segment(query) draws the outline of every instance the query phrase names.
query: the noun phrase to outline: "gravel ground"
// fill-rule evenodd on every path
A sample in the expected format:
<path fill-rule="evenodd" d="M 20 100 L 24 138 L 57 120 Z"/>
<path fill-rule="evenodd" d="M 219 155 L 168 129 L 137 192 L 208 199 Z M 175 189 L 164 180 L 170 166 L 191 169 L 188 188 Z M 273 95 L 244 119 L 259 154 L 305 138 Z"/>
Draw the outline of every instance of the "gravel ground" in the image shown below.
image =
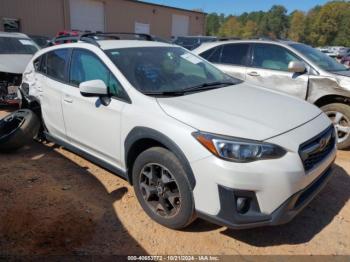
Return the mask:
<path fill-rule="evenodd" d="M 217 254 L 237 254 L 242 255 L 279 254 L 288 255 L 292 254 L 321 255 L 350 254 L 350 151 L 339 151 L 334 176 L 325 189 L 315 198 L 313 202 L 290 223 L 282 226 L 235 231 L 199 220 L 184 231 L 169 230 L 155 223 L 145 215 L 138 203 L 132 189 L 125 181 L 70 152 L 51 144 L 42 144 L 34 142 L 16 153 L 0 155 L 0 255 L 56 255 L 97 254 L 101 255 L 138 254 Z M 0 117 L 6 113 L 0 111 Z"/>

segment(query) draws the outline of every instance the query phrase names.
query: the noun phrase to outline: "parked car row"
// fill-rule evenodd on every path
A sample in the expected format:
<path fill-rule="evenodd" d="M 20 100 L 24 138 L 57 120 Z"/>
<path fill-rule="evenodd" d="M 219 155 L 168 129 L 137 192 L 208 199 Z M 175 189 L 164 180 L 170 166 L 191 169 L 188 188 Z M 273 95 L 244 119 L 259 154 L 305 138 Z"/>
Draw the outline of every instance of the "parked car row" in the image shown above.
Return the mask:
<path fill-rule="evenodd" d="M 333 46 L 329 47 L 318 47 L 317 49 L 331 57 L 340 59 L 346 56 L 350 55 L 350 48 L 345 47 L 341 46 Z"/>

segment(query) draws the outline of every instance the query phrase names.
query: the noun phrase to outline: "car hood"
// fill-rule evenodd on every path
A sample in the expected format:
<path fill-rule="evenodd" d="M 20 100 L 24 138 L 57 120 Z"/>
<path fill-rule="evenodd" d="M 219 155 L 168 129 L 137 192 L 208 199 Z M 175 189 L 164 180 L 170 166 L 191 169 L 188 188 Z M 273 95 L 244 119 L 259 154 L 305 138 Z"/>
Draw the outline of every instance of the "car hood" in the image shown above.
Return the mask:
<path fill-rule="evenodd" d="M 308 122 L 321 114 L 320 109 L 303 101 L 290 96 L 284 95 L 258 87 L 248 85 L 244 83 L 236 85 L 218 89 L 178 97 L 166 98 L 157 98 L 158 102 L 162 109 L 170 116 L 178 120 L 199 130 L 217 134 L 256 140 L 265 140 L 283 133 L 295 128 Z"/>
<path fill-rule="evenodd" d="M 350 70 L 346 70 L 348 71 L 343 71 L 331 72 L 333 73 L 340 76 L 350 77 Z"/>
<path fill-rule="evenodd" d="M 32 57 L 32 55 L 17 54 L 11 54 L 7 55 L 0 55 L 0 72 L 11 73 L 22 74 Z"/>

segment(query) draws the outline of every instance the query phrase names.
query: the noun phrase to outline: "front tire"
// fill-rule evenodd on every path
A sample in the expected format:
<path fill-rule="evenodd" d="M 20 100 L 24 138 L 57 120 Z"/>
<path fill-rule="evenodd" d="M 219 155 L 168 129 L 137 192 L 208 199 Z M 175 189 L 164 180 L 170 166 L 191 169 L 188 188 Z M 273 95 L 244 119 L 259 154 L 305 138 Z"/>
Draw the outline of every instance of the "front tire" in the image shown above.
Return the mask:
<path fill-rule="evenodd" d="M 333 104 L 329 104 L 322 107 L 321 108 L 325 113 L 331 120 L 335 126 L 337 130 L 338 140 L 338 149 L 346 149 L 350 147 L 350 106 L 345 104 L 339 103 L 331 103 Z"/>
<path fill-rule="evenodd" d="M 140 204 L 148 216 L 160 224 L 169 228 L 176 229 L 180 229 L 189 225 L 194 220 L 194 202 L 192 192 L 183 167 L 178 158 L 171 152 L 165 148 L 155 147 L 142 152 L 137 158 L 134 164 L 133 171 L 133 182 L 135 193 Z"/>

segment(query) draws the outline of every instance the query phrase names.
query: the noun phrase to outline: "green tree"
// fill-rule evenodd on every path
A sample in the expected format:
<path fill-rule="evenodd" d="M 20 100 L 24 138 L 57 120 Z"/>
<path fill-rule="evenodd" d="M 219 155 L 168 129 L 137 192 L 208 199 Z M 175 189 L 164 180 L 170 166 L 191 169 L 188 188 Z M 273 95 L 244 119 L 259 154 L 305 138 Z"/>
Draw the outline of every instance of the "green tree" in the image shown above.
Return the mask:
<path fill-rule="evenodd" d="M 241 33 L 243 38 L 248 38 L 256 37 L 258 33 L 258 27 L 255 21 L 249 20 L 249 22 L 248 20 L 243 28 L 242 33 Z"/>
<path fill-rule="evenodd" d="M 219 31 L 219 35 L 221 36 L 234 37 L 240 37 L 242 32 L 242 26 L 241 24 L 235 16 L 232 16 L 227 19 L 227 20 L 221 27 Z"/>
<path fill-rule="evenodd" d="M 288 30 L 288 22 L 287 11 L 285 7 L 280 5 L 274 5 L 268 12 L 266 15 L 267 17 L 267 27 L 269 32 L 271 36 L 278 38 L 280 38 L 285 37 Z"/>
<path fill-rule="evenodd" d="M 290 16 L 290 22 L 288 36 L 291 40 L 299 42 L 304 40 L 305 32 L 305 15 L 303 12 L 299 11 L 294 11 Z"/>
<path fill-rule="evenodd" d="M 313 8 L 307 13 L 305 20 L 305 24 L 304 37 L 303 37 L 306 43 L 311 45 L 316 46 L 318 41 L 319 36 L 319 32 L 316 27 L 315 24 L 315 22 L 317 18 L 322 7 L 321 6 L 317 6 Z"/>
<path fill-rule="evenodd" d="M 350 46 L 350 1 L 331 1 L 322 6 L 316 6 L 306 13 L 299 11 L 295 11 L 289 14 L 284 6 L 279 5 L 275 5 L 267 12 L 260 11 L 256 12 L 244 13 L 239 16 L 227 16 L 215 14 L 208 15 L 207 24 L 207 33 L 214 35 L 228 36 L 250 38 L 256 36 L 269 36 L 275 38 L 283 38 L 288 37 L 293 40 L 307 43 L 314 46 L 327 45 L 339 45 Z"/>
<path fill-rule="evenodd" d="M 216 13 L 212 13 L 207 16 L 206 25 L 206 34 L 209 35 L 217 35 L 219 31 L 221 25 L 220 22 L 220 18 L 218 14 Z"/>

